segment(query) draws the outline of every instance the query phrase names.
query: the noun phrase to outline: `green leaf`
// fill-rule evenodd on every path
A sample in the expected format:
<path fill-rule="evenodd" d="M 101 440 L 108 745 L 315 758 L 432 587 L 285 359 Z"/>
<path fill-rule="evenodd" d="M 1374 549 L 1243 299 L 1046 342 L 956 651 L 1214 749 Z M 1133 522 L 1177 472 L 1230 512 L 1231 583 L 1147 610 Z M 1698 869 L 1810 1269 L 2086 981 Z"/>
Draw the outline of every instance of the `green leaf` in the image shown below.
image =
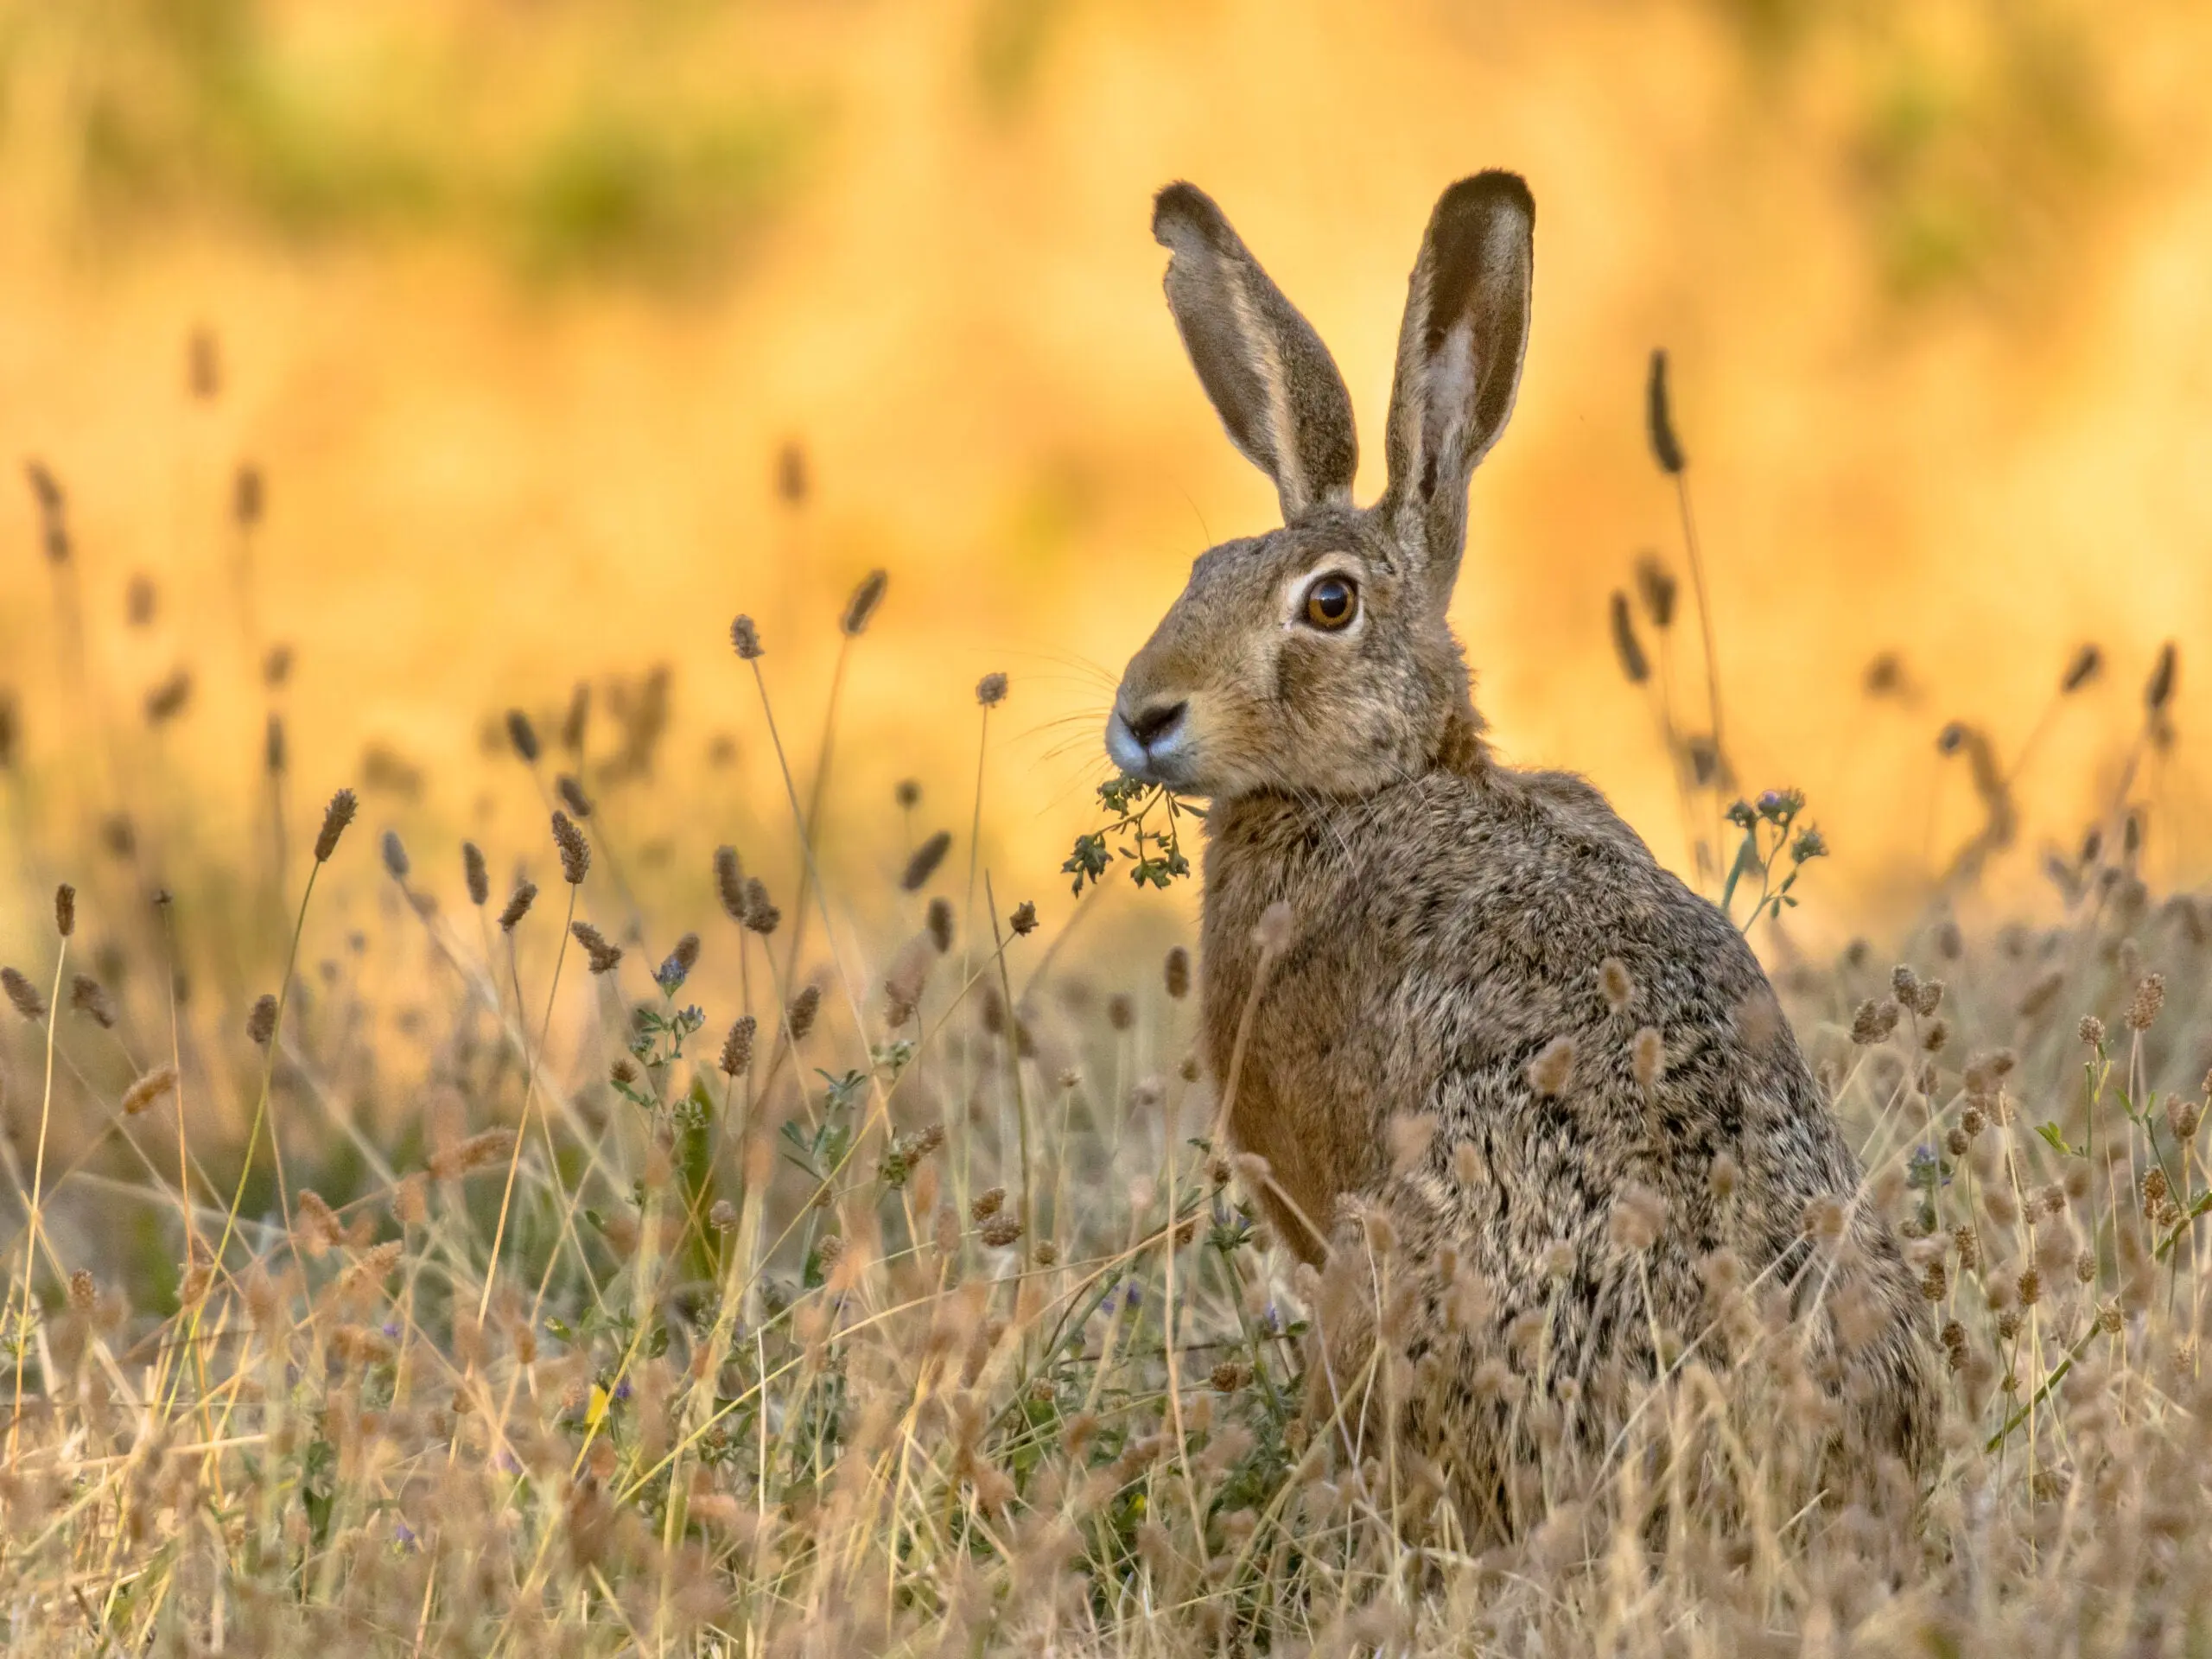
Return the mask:
<path fill-rule="evenodd" d="M 2036 1133 L 2050 1146 L 2062 1155 L 2076 1156 L 2084 1155 L 2065 1141 L 2056 1122 L 2048 1122 L 2037 1127 Z"/>

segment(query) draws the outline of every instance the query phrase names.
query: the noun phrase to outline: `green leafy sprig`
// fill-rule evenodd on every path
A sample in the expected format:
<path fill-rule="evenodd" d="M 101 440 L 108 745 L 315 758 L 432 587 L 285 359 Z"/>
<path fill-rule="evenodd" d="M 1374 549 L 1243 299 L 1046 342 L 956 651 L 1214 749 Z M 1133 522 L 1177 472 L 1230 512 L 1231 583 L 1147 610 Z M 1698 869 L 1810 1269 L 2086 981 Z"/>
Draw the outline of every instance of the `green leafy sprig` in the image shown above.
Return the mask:
<path fill-rule="evenodd" d="M 1744 833 L 1726 879 L 1720 903 L 1724 912 L 1733 917 L 1732 902 L 1740 887 L 1755 877 L 1758 885 L 1754 904 L 1738 925 L 1745 933 L 1764 914 L 1778 917 L 1783 908 L 1796 906 L 1799 901 L 1791 893 L 1808 862 L 1827 855 L 1828 848 L 1817 826 L 1796 823 L 1806 804 L 1802 791 L 1764 791 L 1754 804 L 1738 800 L 1727 809 L 1727 819 Z"/>
<path fill-rule="evenodd" d="M 1062 871 L 1073 876 L 1072 891 L 1080 898 L 1087 883 L 1101 881 L 1116 855 L 1130 863 L 1129 875 L 1134 883 L 1165 890 L 1173 880 L 1190 874 L 1190 861 L 1180 848 L 1179 819 L 1198 811 L 1166 787 L 1124 774 L 1099 786 L 1098 798 L 1113 821 L 1099 831 L 1078 836 Z"/>

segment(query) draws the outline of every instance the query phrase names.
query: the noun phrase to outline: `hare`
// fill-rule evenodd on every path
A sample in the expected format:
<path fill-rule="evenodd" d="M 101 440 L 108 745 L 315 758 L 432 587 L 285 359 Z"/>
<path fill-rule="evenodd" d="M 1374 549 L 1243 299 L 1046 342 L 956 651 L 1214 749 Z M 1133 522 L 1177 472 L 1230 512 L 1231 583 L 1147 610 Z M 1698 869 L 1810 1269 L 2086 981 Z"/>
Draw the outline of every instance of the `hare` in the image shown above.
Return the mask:
<path fill-rule="evenodd" d="M 1745 1341 L 1784 1330 L 1823 1481 L 1924 1472 L 1935 1447 L 1934 1375 L 1923 1298 L 1751 952 L 1729 918 L 1665 869 L 1592 785 L 1569 773 L 1513 770 L 1492 756 L 1446 612 L 1462 559 L 1471 476 L 1512 411 L 1529 327 L 1535 206 L 1521 177 L 1492 170 L 1452 185 L 1435 207 L 1411 276 L 1387 421 L 1387 487 L 1370 508 L 1351 501 L 1357 450 L 1350 397 L 1328 352 L 1204 193 L 1179 182 L 1157 195 L 1153 232 L 1170 252 L 1165 293 L 1188 354 L 1233 443 L 1274 480 L 1285 527 L 1211 548 L 1121 682 L 1106 735 L 1110 759 L 1129 774 L 1206 798 L 1201 959 L 1204 1046 L 1234 1144 L 1281 1241 L 1321 1274 L 1320 1403 L 1354 1447 L 1383 1400 L 1463 1499 L 1500 1531 L 1524 1525 L 1510 1472 L 1547 1434 L 1603 1453 L 1653 1382 L 1688 1348 L 1715 1375 L 1731 1362 L 1713 1313 L 1731 1274 L 1765 1300 Z M 1400 1357 L 1392 1377 L 1369 1364 L 1378 1330 Z"/>

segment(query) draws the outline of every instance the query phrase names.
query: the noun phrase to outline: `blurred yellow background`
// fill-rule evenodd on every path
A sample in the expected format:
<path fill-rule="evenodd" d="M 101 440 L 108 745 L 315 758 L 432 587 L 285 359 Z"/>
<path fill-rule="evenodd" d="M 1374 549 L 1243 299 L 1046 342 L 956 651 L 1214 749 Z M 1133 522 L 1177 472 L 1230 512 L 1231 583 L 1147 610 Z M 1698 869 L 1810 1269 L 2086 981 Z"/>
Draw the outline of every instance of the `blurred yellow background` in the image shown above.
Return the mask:
<path fill-rule="evenodd" d="M 890 570 L 889 599 L 852 658 L 827 836 L 833 849 L 897 868 L 893 779 L 925 779 L 925 821 L 966 830 L 981 672 L 1013 676 L 991 741 L 988 859 L 1054 912 L 1068 838 L 1091 825 L 1108 688 L 1208 543 L 1273 523 L 1273 492 L 1221 437 L 1161 304 L 1148 196 L 1177 176 L 1203 184 L 1338 355 L 1367 436 L 1362 497 L 1380 487 L 1379 429 L 1407 269 L 1439 190 L 1484 165 L 1525 172 L 1539 202 L 1535 330 L 1516 419 L 1475 482 L 1472 542 L 1454 613 L 1506 754 L 1588 772 L 1677 865 L 1681 824 L 1649 705 L 1614 664 L 1605 608 L 1645 548 L 1681 569 L 1675 503 L 1642 431 L 1646 353 L 1668 346 L 1711 583 L 1733 757 L 1745 788 L 1801 785 L 1837 854 L 1813 887 L 1835 926 L 1904 911 L 1980 821 L 1965 766 L 1935 741 L 1948 720 L 1983 726 L 2009 766 L 2082 641 L 2105 647 L 2107 672 L 2052 717 L 2018 783 L 2025 827 L 1991 881 L 2013 900 L 2045 839 L 2072 842 L 2119 790 L 2157 647 L 2182 642 L 2175 742 L 2135 773 L 2154 877 L 2193 880 L 2212 851 L 2196 736 L 2212 700 L 2192 653 L 2212 593 L 2212 14 L 2185 3 L 1755 0 L 1529 6 L 980 0 L 726 5 L 320 0 L 4 0 L 0 28 L 0 679 L 19 706 L 23 770 L 50 792 L 95 765 L 60 700 L 54 583 L 19 462 L 35 456 L 65 487 L 96 696 L 116 723 L 105 785 L 214 861 L 245 857 L 259 796 L 262 646 L 287 642 L 296 836 L 336 785 L 369 782 L 365 819 L 438 848 L 475 832 L 511 864 L 539 806 L 486 747 L 510 704 L 554 718 L 574 683 L 670 668 L 670 734 L 625 835 L 677 845 L 687 893 L 706 879 L 692 845 L 734 836 L 789 863 L 788 820 L 751 686 L 727 647 L 734 613 L 759 617 L 786 741 L 811 757 L 842 597 L 871 566 Z M 237 467 L 261 469 L 266 513 L 244 541 L 231 511 Z M 141 705 L 181 667 L 194 677 L 184 711 L 149 731 Z M 804 454 L 804 501 L 779 497 L 778 454 Z M 130 622 L 130 584 L 155 582 L 152 620 Z M 1889 693 L 1864 686 L 1881 652 L 1902 665 Z"/>

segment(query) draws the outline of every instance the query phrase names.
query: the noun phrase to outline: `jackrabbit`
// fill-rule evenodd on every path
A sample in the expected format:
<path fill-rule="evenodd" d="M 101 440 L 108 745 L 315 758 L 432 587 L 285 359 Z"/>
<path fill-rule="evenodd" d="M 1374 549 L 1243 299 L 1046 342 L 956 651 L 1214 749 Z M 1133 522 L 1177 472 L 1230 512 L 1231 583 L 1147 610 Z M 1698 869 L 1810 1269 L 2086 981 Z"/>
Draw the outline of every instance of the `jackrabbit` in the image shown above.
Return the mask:
<path fill-rule="evenodd" d="M 1207 798 L 1201 955 L 1205 1051 L 1234 1144 L 1283 1244 L 1319 1268 L 1321 1407 L 1353 1446 L 1389 1414 L 1484 1523 L 1507 1532 L 1528 1522 L 1511 1472 L 1540 1442 L 1604 1449 L 1686 1347 L 1715 1375 L 1764 1330 L 1799 1357 L 1795 1402 L 1816 1426 L 1821 1481 L 1921 1473 L 1932 1456 L 1936 1413 L 1925 1304 L 1750 950 L 1729 918 L 1666 870 L 1590 784 L 1564 772 L 1510 770 L 1491 755 L 1446 613 L 1464 550 L 1470 477 L 1511 413 L 1529 327 L 1534 203 L 1520 177 L 1492 170 L 1453 184 L 1436 205 L 1411 276 L 1386 428 L 1388 486 L 1371 508 L 1352 505 L 1357 448 L 1349 395 L 1328 352 L 1203 192 L 1178 182 L 1156 197 L 1154 234 L 1171 252 L 1165 291 L 1188 354 L 1232 442 L 1276 483 L 1285 527 L 1212 548 L 1122 680 L 1106 740 L 1127 772 Z M 1713 1313 L 1731 1276 L 1764 1297 L 1765 1325 L 1716 1329 Z"/>

